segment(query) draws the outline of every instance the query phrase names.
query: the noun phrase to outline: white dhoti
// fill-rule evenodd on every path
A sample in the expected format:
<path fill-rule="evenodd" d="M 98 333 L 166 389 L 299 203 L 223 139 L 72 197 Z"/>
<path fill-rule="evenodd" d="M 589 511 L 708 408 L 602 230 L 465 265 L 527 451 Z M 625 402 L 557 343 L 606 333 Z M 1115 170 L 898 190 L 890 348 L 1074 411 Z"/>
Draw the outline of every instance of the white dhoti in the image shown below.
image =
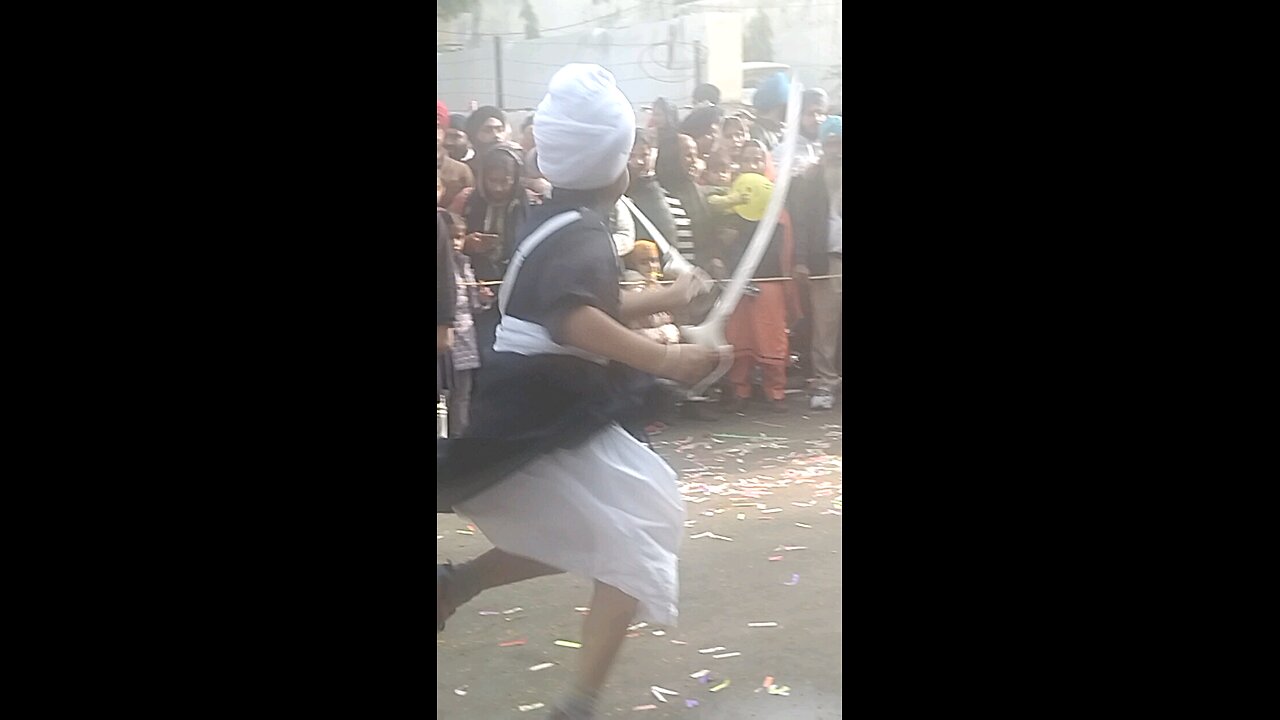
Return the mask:
<path fill-rule="evenodd" d="M 674 626 L 678 615 L 678 549 L 684 528 L 685 508 L 676 485 L 676 472 L 651 450 L 614 423 L 598 432 L 589 441 L 571 450 L 557 450 L 539 457 L 498 484 L 457 506 L 455 511 L 471 520 L 497 548 L 612 586 L 639 600 L 638 619 Z"/>

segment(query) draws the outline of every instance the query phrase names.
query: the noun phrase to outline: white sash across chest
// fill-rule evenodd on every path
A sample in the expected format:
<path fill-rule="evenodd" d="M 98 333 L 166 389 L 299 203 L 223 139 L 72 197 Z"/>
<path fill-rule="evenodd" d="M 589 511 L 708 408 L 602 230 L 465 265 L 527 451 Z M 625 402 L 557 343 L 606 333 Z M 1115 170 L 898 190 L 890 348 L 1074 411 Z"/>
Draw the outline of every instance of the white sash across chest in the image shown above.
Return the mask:
<path fill-rule="evenodd" d="M 498 352 L 509 352 L 526 356 L 547 355 L 568 355 L 577 357 L 602 365 L 607 364 L 607 359 L 576 348 L 555 343 L 546 328 L 536 323 L 513 317 L 507 313 L 508 302 L 525 259 L 546 239 L 555 233 L 583 217 L 579 211 L 570 211 L 551 217 L 526 237 L 517 248 L 505 274 L 499 292 L 498 299 L 501 321 L 496 330 L 494 350 Z"/>

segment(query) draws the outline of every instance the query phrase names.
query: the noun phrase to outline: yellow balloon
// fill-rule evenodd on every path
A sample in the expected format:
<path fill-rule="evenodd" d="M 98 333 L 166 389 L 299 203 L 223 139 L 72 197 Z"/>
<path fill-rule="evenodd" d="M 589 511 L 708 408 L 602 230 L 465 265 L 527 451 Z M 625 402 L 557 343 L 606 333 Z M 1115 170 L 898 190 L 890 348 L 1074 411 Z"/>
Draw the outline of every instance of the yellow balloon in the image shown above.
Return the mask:
<path fill-rule="evenodd" d="M 746 202 L 734 207 L 735 212 L 744 219 L 750 221 L 759 221 L 763 215 L 771 197 L 774 184 L 762 175 L 754 173 L 743 173 L 734 182 L 731 189 L 732 193 L 744 195 Z"/>

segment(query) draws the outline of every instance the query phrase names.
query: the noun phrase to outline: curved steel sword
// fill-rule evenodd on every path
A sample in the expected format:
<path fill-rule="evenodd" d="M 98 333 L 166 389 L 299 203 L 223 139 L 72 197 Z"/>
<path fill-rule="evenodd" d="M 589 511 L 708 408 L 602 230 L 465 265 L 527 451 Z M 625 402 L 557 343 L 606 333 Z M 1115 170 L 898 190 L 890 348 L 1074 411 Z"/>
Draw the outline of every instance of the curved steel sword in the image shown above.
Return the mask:
<path fill-rule="evenodd" d="M 768 207 L 757 226 L 752 238 L 727 287 L 719 295 L 706 318 L 699 325 L 679 327 L 682 337 L 692 343 L 713 348 L 725 346 L 724 325 L 744 293 L 770 244 L 784 205 L 790 182 L 798 135 L 801 98 L 803 86 L 794 74 L 791 79 L 784 136 L 779 146 L 784 151 Z M 651 235 L 661 252 L 668 258 L 663 269 L 677 275 L 691 271 L 695 268 L 673 247 L 650 220 L 624 195 L 620 199 Z M 705 391 L 732 367 L 733 357 L 725 357 L 713 372 L 689 389 L 688 397 L 692 399 L 702 398 Z"/>
<path fill-rule="evenodd" d="M 680 327 L 681 335 L 692 343 L 710 347 L 720 347 L 728 344 L 724 335 L 725 323 L 736 307 L 770 245 L 774 231 L 781 215 L 791 180 L 791 171 L 796 151 L 803 86 L 794 74 L 791 79 L 784 137 L 780 145 L 784 152 L 768 207 L 757 226 L 752 238 L 728 285 L 716 300 L 709 314 L 699 325 Z M 712 373 L 692 387 L 689 392 L 690 397 L 699 397 L 732 367 L 732 358 L 724 359 Z"/>
<path fill-rule="evenodd" d="M 665 260 L 663 267 L 664 273 L 669 272 L 674 275 L 679 275 L 691 271 L 694 266 L 685 259 L 667 240 L 647 216 L 642 213 L 629 197 L 623 195 L 620 199 L 624 205 L 641 223 L 657 245 Z"/>

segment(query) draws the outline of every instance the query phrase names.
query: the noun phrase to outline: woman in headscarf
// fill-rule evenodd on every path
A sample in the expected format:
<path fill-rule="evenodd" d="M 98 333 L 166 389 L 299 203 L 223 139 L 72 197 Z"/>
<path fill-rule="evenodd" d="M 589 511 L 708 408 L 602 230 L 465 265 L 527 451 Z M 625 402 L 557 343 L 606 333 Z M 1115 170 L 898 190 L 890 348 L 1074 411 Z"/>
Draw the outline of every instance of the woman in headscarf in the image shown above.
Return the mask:
<path fill-rule="evenodd" d="M 699 267 L 710 268 L 711 262 L 716 256 L 711 243 L 714 236 L 709 213 L 697 183 L 704 166 L 694 139 L 687 135 L 675 133 L 674 129 L 669 133 L 660 133 L 658 154 L 656 161 L 656 176 L 667 197 L 667 202 L 676 225 L 677 235 L 674 245 L 685 258 Z"/>
<path fill-rule="evenodd" d="M 529 193 L 522 185 L 523 163 L 519 146 L 504 143 L 490 149 L 478 164 L 480 171 L 474 188 L 464 189 L 455 199 L 450 209 L 464 218 L 467 234 L 463 252 L 471 258 L 476 279 L 482 281 L 501 280 L 517 243 L 529 208 Z M 491 308 L 476 314 L 473 318 L 482 361 L 491 353 L 498 317 L 497 309 Z"/>
<path fill-rule="evenodd" d="M 677 230 L 671 210 L 667 203 L 665 194 L 657 179 L 653 165 L 652 152 L 653 146 L 643 132 L 637 130 L 633 147 L 628 164 L 630 180 L 626 194 L 632 201 L 640 212 L 652 223 L 667 243 L 673 246 L 677 241 Z M 644 223 L 636 221 L 636 237 L 640 239 L 653 239 Z M 670 258 L 661 258 L 664 264 Z"/>
<path fill-rule="evenodd" d="M 673 137 L 678 130 L 679 123 L 677 107 L 663 98 L 659 97 L 655 100 L 651 112 L 650 128 L 652 129 L 652 139 L 659 143 L 665 138 Z"/>
<path fill-rule="evenodd" d="M 721 129 L 722 109 L 718 106 L 709 106 L 696 109 L 687 116 L 680 126 L 680 132 L 693 138 L 697 145 L 699 154 L 705 161 L 716 148 L 717 142 Z"/>

